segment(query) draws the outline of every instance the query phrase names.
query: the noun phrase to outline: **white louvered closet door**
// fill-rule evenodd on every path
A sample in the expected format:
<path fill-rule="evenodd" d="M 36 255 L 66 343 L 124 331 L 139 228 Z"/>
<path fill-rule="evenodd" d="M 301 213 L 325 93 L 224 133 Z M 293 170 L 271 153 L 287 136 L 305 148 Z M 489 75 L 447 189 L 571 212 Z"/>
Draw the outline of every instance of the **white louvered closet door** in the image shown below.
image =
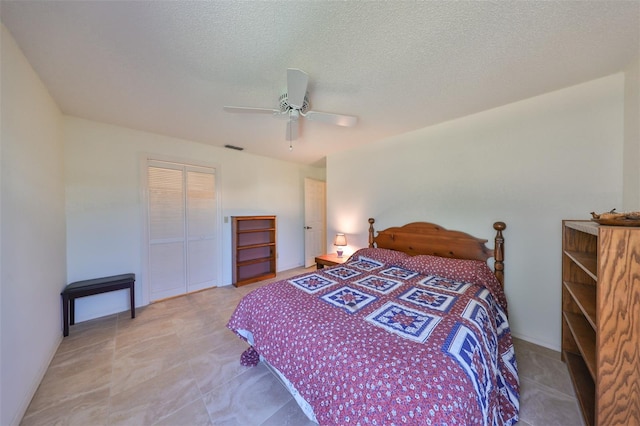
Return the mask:
<path fill-rule="evenodd" d="M 187 208 L 187 291 L 191 292 L 214 286 L 216 275 L 214 260 L 216 256 L 216 218 L 215 175 L 210 172 L 205 172 L 187 168 L 186 174 L 187 190 L 186 204 Z"/>
<path fill-rule="evenodd" d="M 216 274 L 216 216 L 215 177 L 214 170 L 172 163 L 149 161 L 147 170 L 148 180 L 148 209 L 149 239 L 148 253 L 150 302 L 214 286 Z"/>

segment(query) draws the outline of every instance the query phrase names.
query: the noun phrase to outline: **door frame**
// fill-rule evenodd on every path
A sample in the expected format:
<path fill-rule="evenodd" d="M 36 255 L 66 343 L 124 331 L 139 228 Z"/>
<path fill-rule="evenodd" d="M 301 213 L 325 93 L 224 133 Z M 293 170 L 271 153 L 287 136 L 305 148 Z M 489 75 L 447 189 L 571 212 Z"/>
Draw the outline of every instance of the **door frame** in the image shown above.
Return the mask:
<path fill-rule="evenodd" d="M 221 201 L 222 199 L 220 190 L 221 184 L 221 168 L 219 164 L 200 161 L 187 158 L 147 152 L 143 152 L 138 155 L 139 173 L 139 187 L 141 231 L 141 263 L 140 268 L 141 272 L 141 276 L 135 279 L 141 283 L 140 287 L 142 292 L 140 306 L 144 306 L 149 304 L 151 291 L 149 277 L 149 243 L 148 202 L 148 172 L 147 174 L 148 161 L 158 161 L 190 166 L 209 168 L 215 171 L 216 222 L 215 225 L 217 238 L 216 245 L 216 250 L 219 256 L 215 259 L 216 281 L 218 286 L 222 286 L 223 268 L 222 256 L 223 240 L 222 211 Z"/>
<path fill-rule="evenodd" d="M 303 263 L 305 267 L 311 267 L 315 262 L 309 259 L 315 259 L 315 257 L 326 253 L 326 237 L 327 233 L 326 216 L 326 181 L 305 177 L 304 180 L 304 232 L 304 258 Z M 324 188 L 324 194 L 321 207 L 322 225 L 320 231 L 321 253 L 309 255 L 307 252 L 310 245 L 308 239 L 308 231 L 307 226 L 309 226 L 307 212 L 308 214 L 309 207 L 307 203 L 307 182 L 310 181 L 322 183 Z"/>

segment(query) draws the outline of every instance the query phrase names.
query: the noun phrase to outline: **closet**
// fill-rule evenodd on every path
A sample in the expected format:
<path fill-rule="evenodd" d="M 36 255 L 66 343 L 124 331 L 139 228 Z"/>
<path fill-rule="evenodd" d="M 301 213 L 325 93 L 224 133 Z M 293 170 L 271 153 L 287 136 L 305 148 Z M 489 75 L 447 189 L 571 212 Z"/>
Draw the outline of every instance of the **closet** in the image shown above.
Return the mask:
<path fill-rule="evenodd" d="M 148 275 L 151 301 L 188 293 L 217 285 L 219 273 L 218 260 L 218 229 L 215 169 L 191 165 L 153 160 L 147 160 L 147 171 Z"/>

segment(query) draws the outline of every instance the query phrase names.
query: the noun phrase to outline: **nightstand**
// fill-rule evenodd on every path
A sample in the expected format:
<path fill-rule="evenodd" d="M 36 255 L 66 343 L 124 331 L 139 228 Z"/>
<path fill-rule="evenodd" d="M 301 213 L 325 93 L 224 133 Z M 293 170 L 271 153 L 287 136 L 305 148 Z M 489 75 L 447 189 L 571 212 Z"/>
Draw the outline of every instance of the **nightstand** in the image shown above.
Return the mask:
<path fill-rule="evenodd" d="M 336 253 L 326 254 L 319 256 L 315 257 L 315 261 L 318 269 L 323 269 L 326 265 L 327 267 L 339 265 L 344 263 L 348 260 L 349 256 L 343 255 L 343 257 L 338 257 Z"/>

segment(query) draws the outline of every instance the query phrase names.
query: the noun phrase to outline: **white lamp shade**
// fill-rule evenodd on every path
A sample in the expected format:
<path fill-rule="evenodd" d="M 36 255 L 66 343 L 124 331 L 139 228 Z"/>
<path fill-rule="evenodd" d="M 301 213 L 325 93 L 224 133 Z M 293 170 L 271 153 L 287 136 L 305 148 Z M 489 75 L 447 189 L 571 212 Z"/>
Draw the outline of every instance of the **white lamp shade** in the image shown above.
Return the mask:
<path fill-rule="evenodd" d="M 347 244 L 347 242 L 345 234 L 341 233 L 337 233 L 334 242 L 335 247 L 336 246 L 346 246 Z"/>

